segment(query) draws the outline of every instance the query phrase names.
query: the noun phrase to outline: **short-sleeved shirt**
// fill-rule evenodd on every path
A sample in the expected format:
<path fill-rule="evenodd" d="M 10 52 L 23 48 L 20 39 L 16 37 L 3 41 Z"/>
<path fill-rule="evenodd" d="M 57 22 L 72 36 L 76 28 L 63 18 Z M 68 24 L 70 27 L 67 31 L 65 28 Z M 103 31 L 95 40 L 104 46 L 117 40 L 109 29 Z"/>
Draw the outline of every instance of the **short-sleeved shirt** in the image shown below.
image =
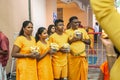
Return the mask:
<path fill-rule="evenodd" d="M 0 54 L 0 63 L 2 63 L 2 66 L 6 66 L 8 59 L 9 59 L 9 41 L 7 37 L 1 32 L 0 33 L 0 50 L 7 51 L 8 53 L 8 54 Z"/>
<path fill-rule="evenodd" d="M 68 36 L 64 33 L 61 35 L 57 35 L 59 34 L 56 33 L 52 34 L 49 38 L 49 42 L 51 43 L 55 43 L 59 45 L 59 47 L 61 47 L 66 43 L 68 42 Z M 52 63 L 55 65 L 59 66 L 63 66 L 67 64 L 67 54 L 61 52 L 57 52 L 53 54 L 52 59 Z"/>
<path fill-rule="evenodd" d="M 19 78 L 21 80 L 29 80 L 27 79 L 32 80 L 37 80 L 37 64 L 36 59 L 26 58 L 17 58 L 17 59 L 16 63 L 17 61 L 16 66 L 17 78 Z M 20 52 L 18 53 L 23 54 L 30 54 L 31 52 L 31 47 L 32 47 L 36 46 L 36 42 L 34 37 L 31 36 L 31 40 L 28 40 L 26 37 L 22 36 L 18 36 L 20 37 L 17 37 L 14 43 L 14 45 L 18 46 L 20 48 Z"/>
<path fill-rule="evenodd" d="M 81 53 L 80 56 L 86 56 L 85 49 L 85 43 L 81 41 L 78 41 L 71 43 L 70 48 L 72 50 L 73 54 L 77 54 Z M 76 29 L 83 34 L 83 39 L 89 39 L 89 37 L 86 31 L 84 30 L 86 29 L 80 28 Z M 75 32 L 73 31 L 76 31 L 72 29 L 68 29 L 67 31 L 66 29 L 66 33 L 69 37 L 69 39 L 72 39 L 73 35 L 74 37 Z"/>

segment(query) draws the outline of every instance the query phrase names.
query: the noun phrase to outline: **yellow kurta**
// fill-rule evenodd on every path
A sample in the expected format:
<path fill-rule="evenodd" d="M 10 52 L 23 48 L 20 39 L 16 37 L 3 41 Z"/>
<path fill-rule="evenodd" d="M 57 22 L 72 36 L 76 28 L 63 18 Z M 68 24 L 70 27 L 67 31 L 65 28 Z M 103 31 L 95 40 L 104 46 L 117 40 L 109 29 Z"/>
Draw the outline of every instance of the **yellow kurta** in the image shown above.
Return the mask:
<path fill-rule="evenodd" d="M 120 56 L 115 62 L 110 72 L 110 80 L 120 80 Z"/>
<path fill-rule="evenodd" d="M 117 11 L 114 5 L 114 1 L 116 0 L 90 0 L 92 8 L 94 12 L 99 23 L 102 28 L 103 29 L 104 29 L 106 33 L 107 33 L 109 37 L 112 41 L 114 44 L 119 50 L 120 52 L 120 15 Z"/>
<path fill-rule="evenodd" d="M 50 54 L 47 54 L 44 58 L 39 61 L 37 65 L 38 67 L 38 80 L 54 80 L 53 77 L 52 65 L 51 61 Z M 47 41 L 47 44 L 43 44 L 40 40 L 39 42 L 38 40 L 37 45 L 39 48 L 40 55 L 42 55 L 46 53 L 49 49 L 49 45 Z"/>
<path fill-rule="evenodd" d="M 16 62 L 16 68 L 17 66 L 16 71 L 16 80 L 38 80 L 37 75 L 37 64 L 36 66 L 37 62 L 36 64 L 36 59 L 26 58 L 18 58 Z M 20 48 L 20 52 L 18 53 L 25 54 L 29 54 L 30 52 L 30 47 L 32 46 L 36 46 L 36 42 L 34 38 L 32 36 L 31 39 L 33 40 L 27 40 L 24 36 L 21 36 L 17 37 L 17 38 L 14 44 L 14 45 L 18 46 Z"/>
<path fill-rule="evenodd" d="M 70 46 L 71 49 L 73 53 L 71 54 L 69 54 L 68 59 L 68 64 L 69 62 L 68 67 L 69 67 L 68 72 L 69 70 L 68 74 L 69 80 L 87 80 L 88 68 L 88 63 L 86 59 L 85 60 L 86 55 L 85 50 L 85 43 L 84 43 L 81 41 L 75 41 L 77 42 L 73 42 Z M 83 33 L 83 39 L 89 39 L 89 37 L 86 31 L 84 30 L 86 29 L 78 29 L 79 31 Z M 70 30 L 66 30 L 66 33 L 70 36 L 68 37 L 73 37 L 74 33 L 74 30 L 72 29 L 68 29 Z"/>

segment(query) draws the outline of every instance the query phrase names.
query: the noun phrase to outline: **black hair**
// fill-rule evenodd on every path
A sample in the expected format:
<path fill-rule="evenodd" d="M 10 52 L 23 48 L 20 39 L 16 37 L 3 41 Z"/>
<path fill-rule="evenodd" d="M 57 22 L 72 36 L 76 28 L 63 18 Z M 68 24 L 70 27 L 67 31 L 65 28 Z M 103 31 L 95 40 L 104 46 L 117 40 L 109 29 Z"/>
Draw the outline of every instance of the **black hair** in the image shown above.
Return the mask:
<path fill-rule="evenodd" d="M 27 27 L 30 22 L 33 26 L 33 23 L 31 21 L 27 21 L 27 20 L 23 22 L 22 27 L 19 33 L 19 36 L 24 35 L 24 33 L 23 28 Z"/>
<path fill-rule="evenodd" d="M 61 22 L 65 22 L 61 19 L 56 19 L 58 20 L 55 20 L 54 24 L 56 27 L 58 23 Z"/>
<path fill-rule="evenodd" d="M 48 29 L 47 32 L 49 36 L 51 34 L 51 30 L 53 26 L 54 27 L 56 26 L 52 24 L 48 26 Z"/>
<path fill-rule="evenodd" d="M 120 53 L 118 49 L 114 46 L 114 50 L 117 55 L 117 59 L 120 55 Z"/>
<path fill-rule="evenodd" d="M 71 18 L 70 16 L 69 23 L 71 23 L 74 19 L 78 19 L 78 17 L 77 16 L 72 16 Z"/>
<path fill-rule="evenodd" d="M 71 23 L 69 22 L 66 27 L 68 29 L 72 28 L 71 27 Z"/>
<path fill-rule="evenodd" d="M 41 27 L 39 28 L 38 29 L 36 33 L 35 38 L 35 39 L 37 43 L 40 39 L 39 34 L 43 34 L 41 33 L 47 28 Z"/>

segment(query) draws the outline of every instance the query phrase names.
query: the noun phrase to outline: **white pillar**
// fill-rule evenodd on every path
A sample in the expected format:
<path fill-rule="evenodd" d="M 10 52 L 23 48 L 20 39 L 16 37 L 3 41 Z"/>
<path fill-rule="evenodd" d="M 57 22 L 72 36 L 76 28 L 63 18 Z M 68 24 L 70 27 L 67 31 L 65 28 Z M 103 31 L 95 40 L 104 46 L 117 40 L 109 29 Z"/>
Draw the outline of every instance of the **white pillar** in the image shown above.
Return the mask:
<path fill-rule="evenodd" d="M 34 30 L 33 34 L 34 36 L 36 32 L 39 27 L 46 27 L 46 0 L 31 0 L 31 21 L 33 22 L 34 26 Z"/>

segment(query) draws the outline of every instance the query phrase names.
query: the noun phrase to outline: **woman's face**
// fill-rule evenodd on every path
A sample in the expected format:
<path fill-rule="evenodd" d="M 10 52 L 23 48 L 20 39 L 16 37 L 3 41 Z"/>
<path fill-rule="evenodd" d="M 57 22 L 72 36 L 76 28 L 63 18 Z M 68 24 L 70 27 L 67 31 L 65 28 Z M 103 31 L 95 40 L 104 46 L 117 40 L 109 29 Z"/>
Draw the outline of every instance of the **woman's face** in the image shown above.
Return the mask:
<path fill-rule="evenodd" d="M 55 32 L 55 28 L 54 25 L 51 29 L 51 32 L 54 33 Z"/>
<path fill-rule="evenodd" d="M 24 34 L 31 35 L 32 35 L 33 29 L 33 24 L 29 23 L 24 29 L 23 27 L 24 33 Z"/>
<path fill-rule="evenodd" d="M 48 36 L 46 28 L 42 33 L 41 35 L 40 33 L 40 38 L 46 39 Z"/>

